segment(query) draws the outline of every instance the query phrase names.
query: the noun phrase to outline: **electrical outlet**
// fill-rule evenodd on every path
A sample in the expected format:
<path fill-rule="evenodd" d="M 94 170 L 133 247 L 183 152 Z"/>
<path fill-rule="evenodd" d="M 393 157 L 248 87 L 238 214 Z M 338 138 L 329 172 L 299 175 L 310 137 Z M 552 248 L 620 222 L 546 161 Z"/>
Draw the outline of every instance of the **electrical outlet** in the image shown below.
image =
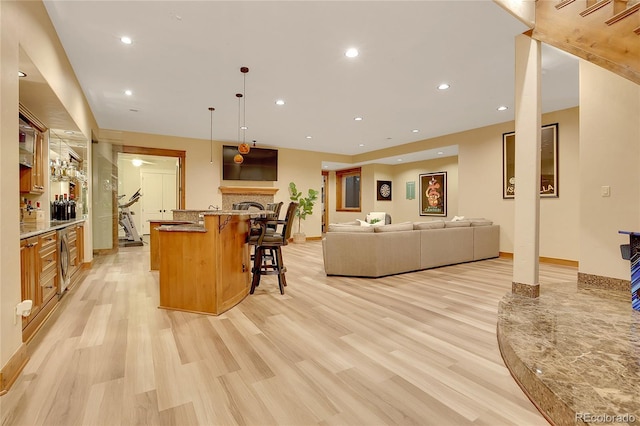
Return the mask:
<path fill-rule="evenodd" d="M 604 197 L 609 197 L 610 195 L 610 186 L 602 186 L 601 189 L 601 196 Z"/>

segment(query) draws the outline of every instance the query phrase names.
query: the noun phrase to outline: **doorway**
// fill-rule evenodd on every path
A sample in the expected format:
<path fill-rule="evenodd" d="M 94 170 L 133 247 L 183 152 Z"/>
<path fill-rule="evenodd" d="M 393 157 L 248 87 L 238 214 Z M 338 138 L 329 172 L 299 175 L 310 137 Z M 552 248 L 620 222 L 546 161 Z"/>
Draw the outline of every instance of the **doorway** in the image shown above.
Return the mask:
<path fill-rule="evenodd" d="M 185 151 L 129 146 L 114 146 L 114 159 L 117 165 L 114 171 L 117 177 L 116 196 L 124 195 L 121 202 L 125 202 L 139 189 L 142 195 L 139 201 L 130 206 L 130 210 L 134 212 L 132 217 L 136 227 L 141 236 L 150 232 L 148 219 L 158 219 L 157 215 L 152 214 L 152 210 L 163 210 L 161 219 L 172 218 L 172 209 L 184 209 L 185 203 Z M 113 240 L 114 247 L 117 247 L 122 230 L 118 222 L 118 203 L 114 203 Z"/>

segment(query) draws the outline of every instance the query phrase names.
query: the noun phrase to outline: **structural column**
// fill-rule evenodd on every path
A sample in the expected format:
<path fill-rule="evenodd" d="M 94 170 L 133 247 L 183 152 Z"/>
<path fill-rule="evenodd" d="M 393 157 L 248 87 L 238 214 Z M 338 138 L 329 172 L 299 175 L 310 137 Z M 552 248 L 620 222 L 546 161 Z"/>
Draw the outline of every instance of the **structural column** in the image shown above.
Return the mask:
<path fill-rule="evenodd" d="M 541 127 L 541 52 L 540 43 L 525 35 L 520 35 L 515 38 L 515 131 L 516 135 L 515 152 L 515 174 L 516 178 L 514 232 L 514 255 L 512 292 L 530 297 L 539 297 L 539 214 Z"/>

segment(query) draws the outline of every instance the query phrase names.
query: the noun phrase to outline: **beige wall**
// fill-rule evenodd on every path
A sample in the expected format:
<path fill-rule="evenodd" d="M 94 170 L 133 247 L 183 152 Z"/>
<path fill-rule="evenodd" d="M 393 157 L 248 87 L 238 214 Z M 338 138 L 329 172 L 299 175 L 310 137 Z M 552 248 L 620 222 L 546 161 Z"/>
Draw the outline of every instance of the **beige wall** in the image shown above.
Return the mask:
<path fill-rule="evenodd" d="M 275 202 L 283 201 L 285 208 L 290 201 L 288 188 L 289 182 L 294 181 L 298 189 L 306 194 L 309 188 L 320 190 L 322 185 L 321 164 L 326 155 L 310 151 L 303 151 L 278 148 L 279 160 L 278 182 L 252 181 L 222 181 L 221 161 L 223 143 L 214 141 L 213 164 L 210 163 L 210 144 L 208 140 L 195 139 L 130 132 L 108 131 L 101 131 L 98 146 L 105 143 L 132 146 L 179 150 L 186 151 L 185 199 L 185 209 L 207 209 L 209 205 L 222 206 L 222 196 L 219 190 L 219 186 L 273 187 L 278 189 L 274 197 Z M 309 237 L 319 237 L 321 233 L 321 216 L 320 201 L 314 208 L 314 213 L 301 223 L 301 230 Z"/>
<path fill-rule="evenodd" d="M 431 220 L 435 217 L 419 216 L 419 174 L 427 172 L 447 171 L 448 195 L 447 217 L 460 216 L 489 218 L 501 226 L 500 251 L 513 253 L 514 217 L 514 199 L 502 199 L 502 134 L 514 131 L 514 122 L 508 122 L 410 144 L 415 150 L 428 149 L 440 146 L 458 145 L 459 156 L 391 166 L 369 165 L 362 167 L 362 213 L 335 212 L 335 173 L 330 174 L 330 203 L 329 222 L 344 222 L 362 218 L 370 211 L 385 211 L 391 213 L 393 222 Z M 575 261 L 579 259 L 579 169 L 578 165 L 579 143 L 579 114 L 578 107 L 543 115 L 543 124 L 559 123 L 558 153 L 559 165 L 559 198 L 542 198 L 540 209 L 540 256 Z M 376 201 L 375 180 L 392 180 L 393 202 Z M 416 200 L 405 200 L 405 185 L 407 181 L 416 181 Z M 385 150 L 385 154 L 390 156 L 404 151 L 407 147 L 397 147 L 395 152 L 391 149 Z"/>
<path fill-rule="evenodd" d="M 579 238 L 581 249 L 579 270 L 584 273 L 630 280 L 629 262 L 621 259 L 619 245 L 628 242 L 628 237 L 618 234 L 619 230 L 640 231 L 640 169 L 639 165 L 640 156 L 640 86 L 582 60 L 580 66 L 580 97 L 581 101 L 580 116 L 581 137 L 580 156 L 580 200 L 581 204 Z M 610 186 L 611 197 L 601 197 L 601 186 Z"/>
<path fill-rule="evenodd" d="M 89 139 L 92 129 L 97 129 L 97 125 L 42 3 L 34 1 L 0 1 L 0 197 L 8 202 L 0 204 L 0 239 L 2 240 L 0 258 L 0 366 L 4 366 L 21 344 L 21 322 L 14 323 L 14 307 L 21 300 L 19 249 L 19 219 L 17 205 L 19 194 L 17 132 L 18 102 L 22 101 L 46 126 L 50 127 L 55 124 L 55 120 L 68 120 Z M 28 57 L 42 76 L 44 82 L 37 93 L 19 93 L 19 83 L 17 75 L 21 58 L 21 53 Z M 42 105 L 31 101 L 38 98 L 39 92 L 50 106 L 53 101 L 62 110 L 47 115 L 41 111 Z M 85 234 L 87 241 L 86 259 L 91 259 L 91 239 L 90 231 Z"/>
<path fill-rule="evenodd" d="M 18 80 L 17 76 L 19 51 L 18 46 L 19 41 L 16 3 L 0 1 L 0 178 L 0 193 L 3 200 L 16 200 L 16 203 L 10 202 L 0 203 L 0 239 L 2 243 L 0 247 L 0 367 L 4 366 L 21 344 L 21 320 L 14 326 L 14 307 L 21 300 L 20 285 L 19 230 L 16 224 L 20 222 L 17 206 L 19 187 L 18 145 L 15 140 L 18 133 Z"/>
<path fill-rule="evenodd" d="M 502 133 L 514 131 L 514 123 L 510 122 L 462 133 L 458 137 L 459 149 L 460 213 L 469 216 L 489 218 L 501 226 L 500 251 L 513 253 L 514 219 L 514 199 L 502 199 Z M 577 261 L 579 257 L 579 175 L 578 171 L 579 135 L 578 108 L 565 110 L 543 115 L 542 125 L 559 123 L 558 147 L 559 175 L 558 198 L 541 198 L 540 203 L 540 256 Z"/>

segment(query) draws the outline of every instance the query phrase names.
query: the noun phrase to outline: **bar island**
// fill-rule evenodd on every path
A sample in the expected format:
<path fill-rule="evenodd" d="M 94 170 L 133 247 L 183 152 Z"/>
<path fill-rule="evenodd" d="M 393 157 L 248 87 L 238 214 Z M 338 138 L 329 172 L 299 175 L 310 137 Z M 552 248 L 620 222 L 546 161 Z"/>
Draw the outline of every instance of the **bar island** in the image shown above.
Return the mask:
<path fill-rule="evenodd" d="M 158 227 L 160 292 L 160 308 L 206 314 L 219 315 L 242 301 L 249 293 L 251 261 L 247 239 L 249 228 L 250 212 L 235 210 L 213 210 L 203 212 L 203 224 L 189 224 Z"/>

